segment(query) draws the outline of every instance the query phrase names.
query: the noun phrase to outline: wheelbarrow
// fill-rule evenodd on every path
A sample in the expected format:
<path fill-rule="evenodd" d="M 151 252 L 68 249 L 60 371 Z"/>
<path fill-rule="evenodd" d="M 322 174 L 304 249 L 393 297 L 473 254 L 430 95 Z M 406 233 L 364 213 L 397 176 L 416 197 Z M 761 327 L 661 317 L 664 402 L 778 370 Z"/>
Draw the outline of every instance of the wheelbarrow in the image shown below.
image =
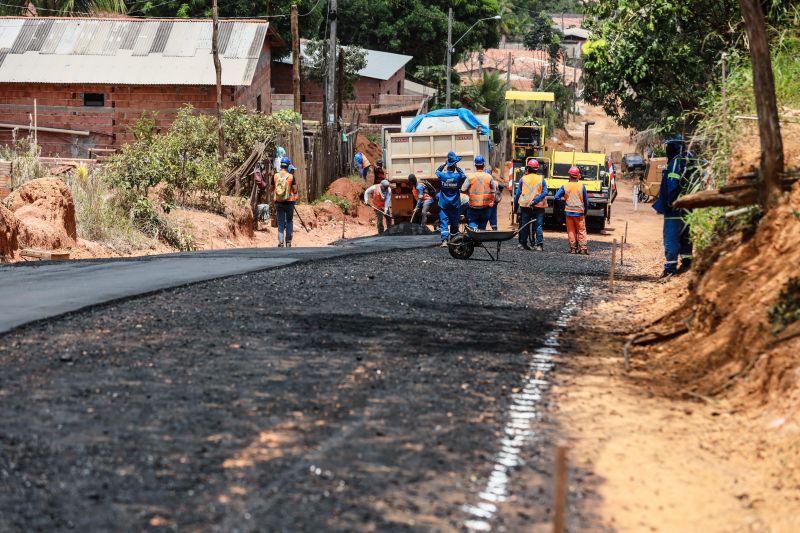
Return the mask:
<path fill-rule="evenodd" d="M 498 261 L 502 243 L 517 237 L 522 230 L 535 221 L 535 218 L 516 230 L 492 231 L 494 230 L 481 230 L 467 227 L 465 232 L 452 235 L 448 241 L 448 251 L 453 258 L 460 259 L 469 259 L 472 255 L 476 247 L 480 247 L 484 249 L 493 261 Z M 490 243 L 496 243 L 496 250 L 493 255 L 487 246 Z"/>

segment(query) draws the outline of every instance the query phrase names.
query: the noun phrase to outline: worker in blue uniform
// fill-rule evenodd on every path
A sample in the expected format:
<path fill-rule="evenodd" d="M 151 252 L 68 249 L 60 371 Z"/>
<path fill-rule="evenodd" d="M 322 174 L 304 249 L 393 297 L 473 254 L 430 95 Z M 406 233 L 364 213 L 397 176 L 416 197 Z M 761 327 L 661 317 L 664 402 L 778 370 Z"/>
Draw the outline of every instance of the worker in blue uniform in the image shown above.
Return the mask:
<path fill-rule="evenodd" d="M 678 198 L 688 192 L 687 162 L 691 159 L 691 155 L 685 151 L 685 144 L 682 136 L 678 135 L 670 139 L 666 143 L 667 166 L 662 172 L 662 177 L 658 199 L 654 202 L 653 207 L 658 213 L 664 216 L 663 237 L 665 256 L 665 263 L 662 278 L 670 277 L 691 267 L 692 259 L 692 244 L 689 233 L 689 229 L 684 219 L 687 213 L 685 209 L 677 209 L 672 206 Z"/>
<path fill-rule="evenodd" d="M 462 159 L 452 151 L 447 154 L 447 161 L 438 168 L 436 174 L 440 183 L 440 188 L 438 204 L 440 209 L 440 227 L 442 247 L 447 247 L 447 241 L 451 235 L 459 232 L 460 209 L 461 205 L 460 190 L 466 178 L 462 169 L 456 165 Z"/>

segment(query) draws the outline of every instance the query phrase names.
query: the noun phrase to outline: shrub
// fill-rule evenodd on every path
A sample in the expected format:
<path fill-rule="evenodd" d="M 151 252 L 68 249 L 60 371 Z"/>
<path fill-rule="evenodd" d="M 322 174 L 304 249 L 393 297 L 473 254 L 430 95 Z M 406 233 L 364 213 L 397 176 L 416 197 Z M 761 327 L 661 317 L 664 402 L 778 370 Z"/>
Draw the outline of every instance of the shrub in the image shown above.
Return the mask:
<path fill-rule="evenodd" d="M 778 300 L 775 305 L 768 310 L 768 317 L 774 333 L 778 334 L 791 324 L 800 320 L 800 277 L 794 277 L 789 280 L 779 295 Z"/>
<path fill-rule="evenodd" d="M 312 205 L 318 205 L 322 203 L 328 202 L 332 203 L 340 208 L 345 214 L 349 214 L 350 206 L 350 202 L 346 199 L 340 196 L 328 193 L 325 193 L 315 200 Z"/>

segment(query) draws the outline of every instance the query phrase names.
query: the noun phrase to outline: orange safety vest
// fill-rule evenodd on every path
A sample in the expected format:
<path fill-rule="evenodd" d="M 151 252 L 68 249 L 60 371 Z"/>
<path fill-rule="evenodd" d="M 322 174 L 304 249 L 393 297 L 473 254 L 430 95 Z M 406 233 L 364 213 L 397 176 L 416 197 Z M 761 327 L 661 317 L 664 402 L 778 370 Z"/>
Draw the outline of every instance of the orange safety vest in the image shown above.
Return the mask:
<path fill-rule="evenodd" d="M 470 184 L 468 191 L 469 197 L 469 206 L 473 208 L 481 208 L 492 207 L 494 200 L 494 193 L 492 190 L 492 176 L 484 171 L 478 171 L 477 173 L 469 175 L 468 179 Z"/>
<path fill-rule="evenodd" d="M 521 193 L 519 201 L 519 205 L 523 207 L 530 207 L 534 199 L 542 193 L 544 184 L 544 178 L 539 179 L 540 176 L 533 174 L 525 174 L 522 179 L 521 186 Z M 546 196 L 542 201 L 532 207 L 541 208 L 547 208 L 547 201 Z M 538 182 L 533 180 L 538 178 Z"/>
<path fill-rule="evenodd" d="M 372 201 L 374 206 L 383 212 L 385 209 L 385 197 L 381 193 L 380 186 L 376 186 L 372 194 Z"/>
<path fill-rule="evenodd" d="M 428 188 L 423 185 L 423 196 L 422 194 L 423 203 L 433 199 L 428 190 Z M 412 193 L 415 203 L 419 202 L 419 191 L 416 186 L 412 189 Z"/>
<path fill-rule="evenodd" d="M 287 186 L 289 190 L 289 197 L 285 200 L 280 200 L 274 195 L 273 200 L 280 203 L 285 202 L 298 201 L 298 193 L 297 189 L 295 185 L 295 179 L 293 175 L 289 175 L 287 182 Z M 273 181 L 273 193 L 277 186 L 278 180 L 282 174 L 289 174 L 286 170 L 281 169 L 279 173 L 274 174 Z"/>
<path fill-rule="evenodd" d="M 585 212 L 585 207 L 583 199 L 583 184 L 579 182 L 568 182 L 563 186 L 565 192 L 564 196 L 565 202 L 565 212 L 584 214 Z"/>

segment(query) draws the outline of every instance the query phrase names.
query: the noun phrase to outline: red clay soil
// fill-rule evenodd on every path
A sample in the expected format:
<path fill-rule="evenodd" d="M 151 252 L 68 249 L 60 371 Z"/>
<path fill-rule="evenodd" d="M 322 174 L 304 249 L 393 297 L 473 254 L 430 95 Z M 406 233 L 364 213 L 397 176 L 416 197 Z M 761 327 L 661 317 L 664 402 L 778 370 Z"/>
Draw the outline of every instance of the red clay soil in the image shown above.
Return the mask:
<path fill-rule="evenodd" d="M 382 158 L 382 150 L 380 146 L 366 138 L 362 133 L 358 133 L 356 143 L 356 151 L 360 151 L 366 155 L 370 162 L 374 164 L 378 160 Z"/>
<path fill-rule="evenodd" d="M 363 204 L 363 195 L 366 188 L 367 184 L 361 181 L 357 181 L 347 178 L 339 178 L 330 185 L 327 192 L 330 194 L 344 198 L 349 203 L 350 207 L 348 215 L 366 223 L 375 218 L 375 214 L 373 210 Z"/>
<path fill-rule="evenodd" d="M 19 242 L 20 247 L 34 247 L 52 250 L 74 246 L 77 238 L 75 207 L 72 195 L 65 182 L 57 178 L 42 178 L 27 182 L 13 192 L 7 199 L 7 204 L 20 223 Z"/>
<path fill-rule="evenodd" d="M 12 212 L 5 207 L 4 205 L 0 204 L 0 260 L 4 261 L 16 259 L 19 247 L 18 242 L 19 226 L 19 222 Z"/>

